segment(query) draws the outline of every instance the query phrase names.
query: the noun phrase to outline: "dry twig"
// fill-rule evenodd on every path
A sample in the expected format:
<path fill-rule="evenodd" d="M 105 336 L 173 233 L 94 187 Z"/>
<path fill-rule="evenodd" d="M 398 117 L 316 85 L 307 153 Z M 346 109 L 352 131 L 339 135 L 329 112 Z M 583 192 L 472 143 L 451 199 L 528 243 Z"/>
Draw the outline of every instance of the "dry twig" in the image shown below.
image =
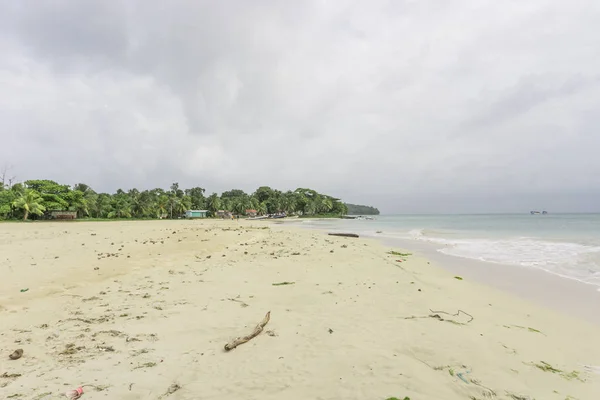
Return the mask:
<path fill-rule="evenodd" d="M 471 322 L 474 318 L 471 314 L 465 312 L 459 309 L 456 314 L 451 314 L 447 312 L 443 311 L 435 311 L 430 309 L 431 312 L 435 314 L 444 314 L 452 316 L 457 317 L 462 313 L 470 317 L 469 321 L 467 321 L 467 323 Z"/>
<path fill-rule="evenodd" d="M 269 322 L 270 318 L 270 310 L 265 316 L 263 320 L 255 327 L 252 333 L 246 336 L 239 338 L 237 338 L 230 342 L 225 345 L 224 348 L 226 351 L 230 351 L 240 345 L 245 343 L 249 341 L 260 334 L 263 330 L 264 326 Z"/>

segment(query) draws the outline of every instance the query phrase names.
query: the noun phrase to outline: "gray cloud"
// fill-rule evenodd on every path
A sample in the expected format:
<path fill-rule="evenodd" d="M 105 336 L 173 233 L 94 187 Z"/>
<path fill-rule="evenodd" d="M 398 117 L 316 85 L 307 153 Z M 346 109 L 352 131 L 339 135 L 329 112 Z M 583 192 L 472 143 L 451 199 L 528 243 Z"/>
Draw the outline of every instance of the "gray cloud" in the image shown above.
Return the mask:
<path fill-rule="evenodd" d="M 537 207 L 532 203 L 543 202 L 564 210 L 590 211 L 600 199 L 600 160 L 595 153 L 599 147 L 600 59 L 598 48 L 600 4 L 592 0 L 511 2 L 479 1 L 385 1 L 365 2 L 191 1 L 61 1 L 0 3 L 0 163 L 12 164 L 21 179 L 45 177 L 69 183 L 87 182 L 98 190 L 114 191 L 118 188 L 167 186 L 177 180 L 182 186 L 201 185 L 214 192 L 237 187 L 249 190 L 264 184 L 280 188 L 311 187 L 357 202 L 371 203 L 389 212 L 519 211 Z"/>

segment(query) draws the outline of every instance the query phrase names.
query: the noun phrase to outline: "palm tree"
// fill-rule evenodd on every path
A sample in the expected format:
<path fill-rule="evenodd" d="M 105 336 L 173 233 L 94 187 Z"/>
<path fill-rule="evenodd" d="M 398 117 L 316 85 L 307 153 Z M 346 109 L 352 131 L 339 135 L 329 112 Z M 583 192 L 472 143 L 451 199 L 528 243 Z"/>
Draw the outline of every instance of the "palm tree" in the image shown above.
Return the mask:
<path fill-rule="evenodd" d="M 332 201 L 329 197 L 325 196 L 323 196 L 320 200 L 320 208 L 322 212 L 327 213 L 331 211 L 333 207 L 333 205 Z"/>
<path fill-rule="evenodd" d="M 129 203 L 125 201 L 118 201 L 113 204 L 113 211 L 109 212 L 107 216 L 109 217 L 107 218 L 131 218 L 132 216 L 131 211 L 131 207 Z"/>
<path fill-rule="evenodd" d="M 168 196 L 163 194 L 158 197 L 156 204 L 156 213 L 158 218 L 162 218 L 167 215 L 167 210 L 169 207 L 169 198 Z"/>
<path fill-rule="evenodd" d="M 256 207 L 256 209 L 258 214 L 261 215 L 265 215 L 267 212 L 267 207 L 265 203 L 263 202 Z"/>
<path fill-rule="evenodd" d="M 207 202 L 206 202 L 208 210 L 214 215 L 215 215 L 218 210 L 219 210 L 221 206 L 221 202 L 219 197 L 216 193 L 212 193 L 207 199 Z"/>
<path fill-rule="evenodd" d="M 68 193 L 65 197 L 66 202 L 67 200 L 69 210 L 76 211 L 78 215 L 78 217 L 82 217 L 89 214 L 88 208 L 88 202 L 83 192 L 78 190 L 73 190 Z"/>
<path fill-rule="evenodd" d="M 23 220 L 27 220 L 29 214 L 40 215 L 44 212 L 46 208 L 41 204 L 42 199 L 39 193 L 34 190 L 30 189 L 26 189 L 22 195 L 13 202 L 13 207 L 24 210 L 24 216 Z"/>
<path fill-rule="evenodd" d="M 96 218 L 101 218 L 106 217 L 111 210 L 111 198 L 109 194 L 105 193 L 98 194 L 93 202 L 92 207 L 93 213 Z"/>
<path fill-rule="evenodd" d="M 221 208 L 225 211 L 232 211 L 232 200 L 229 198 L 221 198 L 220 202 L 221 206 Z"/>
<path fill-rule="evenodd" d="M 131 189 L 128 193 L 130 199 L 132 212 L 135 216 L 139 218 L 144 216 L 146 212 L 146 206 L 140 193 L 137 189 Z"/>
<path fill-rule="evenodd" d="M 241 215 L 245 215 L 247 209 L 251 208 L 252 207 L 252 203 L 249 198 L 245 196 L 243 197 L 236 198 L 233 204 L 233 210 L 231 210 L 236 212 L 236 213 Z"/>

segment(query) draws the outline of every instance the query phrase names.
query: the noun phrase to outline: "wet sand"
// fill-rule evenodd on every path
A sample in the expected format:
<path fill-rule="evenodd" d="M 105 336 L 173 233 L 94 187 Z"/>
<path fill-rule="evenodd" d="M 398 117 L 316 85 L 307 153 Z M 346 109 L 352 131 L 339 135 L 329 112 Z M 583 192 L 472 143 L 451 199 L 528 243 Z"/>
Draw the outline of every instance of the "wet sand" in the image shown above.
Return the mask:
<path fill-rule="evenodd" d="M 439 247 L 433 244 L 401 239 L 386 239 L 381 242 L 388 246 L 397 246 L 409 248 L 417 254 L 428 259 L 432 263 L 450 272 L 520 297 L 526 300 L 558 311 L 564 314 L 579 318 L 600 326 L 600 289 L 596 286 L 561 277 L 541 270 L 530 268 L 475 260 L 443 254 L 437 251 Z"/>

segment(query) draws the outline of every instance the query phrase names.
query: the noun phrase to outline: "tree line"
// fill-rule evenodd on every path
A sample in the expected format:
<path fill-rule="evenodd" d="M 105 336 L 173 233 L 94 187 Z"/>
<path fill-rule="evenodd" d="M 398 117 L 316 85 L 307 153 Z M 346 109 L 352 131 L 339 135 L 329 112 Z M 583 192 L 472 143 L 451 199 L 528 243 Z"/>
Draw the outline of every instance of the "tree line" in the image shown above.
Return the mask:
<path fill-rule="evenodd" d="M 346 203 L 347 209 L 347 214 L 350 215 L 378 215 L 381 213 L 380 212 L 377 208 L 369 206 L 362 205 L 358 205 Z"/>
<path fill-rule="evenodd" d="M 58 183 L 51 180 L 29 180 L 22 183 L 6 183 L 3 179 L 0 183 L 0 219 L 26 219 L 42 218 L 54 210 L 67 210 L 76 212 L 78 218 L 134 218 L 141 219 L 164 218 L 179 218 L 188 210 L 208 210 L 210 216 L 215 216 L 219 210 L 227 211 L 240 215 L 245 215 L 248 209 L 256 210 L 259 215 L 283 213 L 305 216 L 340 216 L 348 213 L 348 208 L 340 199 L 305 188 L 299 188 L 293 191 L 281 191 L 265 186 L 260 187 L 250 194 L 238 189 L 226 191 L 220 194 L 214 193 L 207 196 L 205 188 L 197 187 L 186 189 L 180 188 L 178 183 L 173 183 L 167 191 L 161 188 L 146 190 L 131 189 L 127 191 L 120 189 L 113 193 L 98 193 L 87 184 L 81 183 L 72 186 Z"/>

